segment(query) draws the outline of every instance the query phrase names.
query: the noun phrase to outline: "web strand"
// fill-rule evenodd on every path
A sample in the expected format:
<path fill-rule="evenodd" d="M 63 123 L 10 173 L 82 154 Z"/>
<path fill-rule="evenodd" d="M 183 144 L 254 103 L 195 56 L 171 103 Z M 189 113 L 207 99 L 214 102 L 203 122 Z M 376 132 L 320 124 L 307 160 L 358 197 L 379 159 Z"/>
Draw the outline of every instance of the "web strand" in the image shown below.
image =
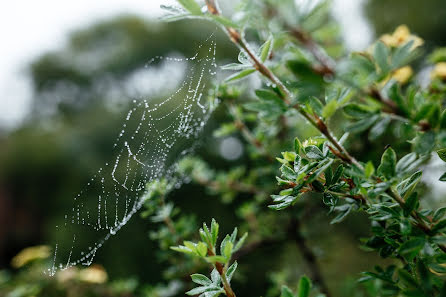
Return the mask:
<path fill-rule="evenodd" d="M 90 265 L 98 251 L 110 237 L 118 233 L 143 206 L 148 193 L 147 184 L 162 178 L 169 179 L 173 176 L 178 159 L 192 152 L 196 141 L 213 111 L 213 104 L 207 102 L 208 97 L 205 93 L 209 88 L 208 84 L 215 75 L 217 66 L 215 60 L 216 46 L 213 34 L 199 46 L 196 54 L 186 59 L 157 57 L 150 60 L 149 64 L 162 60 L 181 62 L 187 62 L 189 68 L 178 89 L 162 101 L 150 100 L 133 101 L 133 105 L 127 113 L 120 131 L 113 146 L 114 158 L 98 170 L 79 194 L 74 197 L 72 209 L 65 215 L 63 224 L 56 226 L 57 231 L 63 234 L 64 240 L 55 245 L 52 266 L 47 270 L 48 274 L 53 275 L 59 270 L 64 270 L 76 265 Z"/>

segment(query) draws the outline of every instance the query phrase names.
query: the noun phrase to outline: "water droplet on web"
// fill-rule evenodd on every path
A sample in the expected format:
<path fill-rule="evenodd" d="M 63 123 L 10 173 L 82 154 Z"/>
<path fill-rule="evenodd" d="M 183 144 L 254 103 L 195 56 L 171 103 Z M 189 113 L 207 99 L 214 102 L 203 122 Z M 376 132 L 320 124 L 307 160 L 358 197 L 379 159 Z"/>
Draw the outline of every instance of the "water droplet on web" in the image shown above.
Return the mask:
<path fill-rule="evenodd" d="M 105 163 L 87 183 L 85 187 L 73 199 L 74 204 L 69 213 L 64 216 L 64 224 L 55 228 L 63 235 L 82 238 L 84 236 L 85 240 L 66 240 L 56 246 L 54 253 L 53 267 L 47 271 L 52 276 L 57 269 L 64 269 L 77 264 L 91 265 L 96 253 L 110 237 L 118 233 L 144 204 L 147 194 L 146 184 L 164 178 L 172 182 L 171 187 L 179 188 L 188 177 L 178 178 L 175 174 L 177 161 L 182 157 L 192 152 L 196 141 L 215 107 L 215 102 L 209 105 L 207 93 L 210 81 L 216 73 L 217 65 L 215 61 L 215 43 L 213 35 L 202 44 L 210 46 L 208 51 L 199 50 L 204 45 L 200 45 L 196 53 L 188 58 L 155 56 L 143 67 L 148 67 L 157 61 L 164 60 L 174 63 L 186 63 L 188 67 L 184 79 L 173 93 L 163 100 L 144 98 L 140 100 L 132 100 L 133 105 L 123 117 L 122 129 L 120 129 L 113 145 L 114 158 Z M 94 241 L 86 240 L 93 237 Z"/>

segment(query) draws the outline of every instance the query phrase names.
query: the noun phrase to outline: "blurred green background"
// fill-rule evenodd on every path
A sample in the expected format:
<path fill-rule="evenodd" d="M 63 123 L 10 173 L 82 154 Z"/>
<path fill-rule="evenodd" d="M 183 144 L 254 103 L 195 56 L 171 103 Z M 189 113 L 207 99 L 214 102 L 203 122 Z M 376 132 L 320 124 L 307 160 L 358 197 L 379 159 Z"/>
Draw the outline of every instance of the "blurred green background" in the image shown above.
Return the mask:
<path fill-rule="evenodd" d="M 10 263 L 12 257 L 25 247 L 56 242 L 54 227 L 67 210 L 75 194 L 83 188 L 95 170 L 111 158 L 111 148 L 122 124 L 132 99 L 147 95 L 144 90 L 129 87 L 126 83 L 146 69 L 145 65 L 153 56 L 192 56 L 200 43 L 215 30 L 212 26 L 194 20 L 167 24 L 128 15 L 114 18 L 70 33 L 68 44 L 64 48 L 41 54 L 28 68 L 33 87 L 32 110 L 24 123 L 12 130 L 5 130 L 0 135 L 0 269 L 14 273 Z M 164 266 L 156 258 L 157 243 L 151 241 L 148 235 L 153 225 L 150 221 L 135 216 L 118 235 L 111 238 L 96 256 L 95 262 L 104 266 L 110 280 L 133 277 L 144 283 L 154 284 L 161 279 L 159 272 Z M 446 6 L 443 0 L 420 1 L 414 0 L 369 0 L 364 3 L 365 14 L 376 36 L 393 31 L 399 24 L 407 24 L 414 33 L 425 39 L 428 48 L 446 45 Z M 369 255 L 358 250 L 358 238 L 367 233 L 368 227 L 362 217 L 353 217 L 338 226 L 327 225 L 327 216 L 309 217 L 311 230 L 307 230 L 309 237 L 321 247 L 335 246 L 333 254 L 325 257 L 323 269 L 333 285 L 339 280 L 347 278 L 355 279 L 359 271 L 369 268 L 374 259 L 368 259 Z M 237 219 L 231 206 L 215 208 L 217 198 L 206 194 L 201 188 L 193 185 L 185 185 L 169 197 L 187 213 L 195 214 L 198 222 L 209 221 L 211 217 L 217 218 L 222 226 L 229 229 L 237 224 Z M 255 291 L 259 295 L 269 287 L 263 283 L 267 278 L 261 270 L 274 270 L 273 261 L 264 255 L 274 254 L 282 266 L 292 269 L 298 267 L 301 259 L 291 247 L 279 252 L 270 247 L 247 256 L 245 276 L 259 285 Z M 243 162 L 243 156 L 236 160 L 227 160 L 218 154 L 218 142 L 211 135 L 213 130 L 223 118 L 222 112 L 217 110 L 207 127 L 198 154 L 217 168 L 227 168 Z M 236 58 L 237 51 L 222 34 L 217 34 L 217 58 L 220 65 Z M 162 98 L 172 90 L 160 87 L 148 91 L 151 97 Z M 149 66 L 164 75 L 169 75 L 160 63 Z M 343 262 L 341 271 L 337 263 Z M 164 85 L 170 81 L 165 77 Z"/>

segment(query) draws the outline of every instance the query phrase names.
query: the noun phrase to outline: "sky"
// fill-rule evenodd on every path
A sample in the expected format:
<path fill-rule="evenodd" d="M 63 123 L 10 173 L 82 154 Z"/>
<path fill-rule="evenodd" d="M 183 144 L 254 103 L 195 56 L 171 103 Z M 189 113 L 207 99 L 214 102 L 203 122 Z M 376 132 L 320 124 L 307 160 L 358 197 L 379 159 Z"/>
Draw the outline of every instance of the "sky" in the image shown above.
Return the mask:
<path fill-rule="evenodd" d="M 2 16 L 0 20 L 0 35 L 3 41 L 0 50 L 0 128 L 13 128 L 19 125 L 25 118 L 30 109 L 31 85 L 26 72 L 26 66 L 40 54 L 63 47 L 67 39 L 67 33 L 76 29 L 119 14 L 132 13 L 147 17 L 156 17 L 162 14 L 161 4 L 168 5 L 176 2 L 172 0 L 78 0 L 74 1 L 46 0 L 33 1 L 25 0 L 6 1 L 2 6 Z M 363 0 L 334 0 L 334 13 L 344 29 L 347 44 L 353 49 L 360 49 L 365 47 L 370 39 L 370 27 L 363 16 L 362 9 Z M 309 0 L 295 0 L 300 2 Z M 346 15 L 345 11 L 350 11 Z"/>
<path fill-rule="evenodd" d="M 67 39 L 67 33 L 106 18 L 125 13 L 133 13 L 149 17 L 158 17 L 161 13 L 160 4 L 168 4 L 174 2 L 169 0 L 80 0 L 73 1 L 47 0 L 33 1 L 25 0 L 6 1 L 2 6 L 2 16 L 0 20 L 0 35 L 3 41 L 0 51 L 0 126 L 14 127 L 26 116 L 29 109 L 31 88 L 26 73 L 26 65 L 39 55 L 49 50 L 57 49 L 63 46 Z"/>

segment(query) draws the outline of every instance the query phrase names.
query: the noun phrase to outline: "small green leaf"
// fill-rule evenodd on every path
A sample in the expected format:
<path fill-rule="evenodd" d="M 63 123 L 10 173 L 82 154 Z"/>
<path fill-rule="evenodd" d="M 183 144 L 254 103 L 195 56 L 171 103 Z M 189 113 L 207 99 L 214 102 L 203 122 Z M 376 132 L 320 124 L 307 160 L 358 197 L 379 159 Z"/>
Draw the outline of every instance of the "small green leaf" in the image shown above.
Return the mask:
<path fill-rule="evenodd" d="M 308 297 L 310 293 L 311 286 L 311 282 L 309 278 L 305 276 L 302 276 L 299 281 L 298 288 L 298 292 L 297 297 Z"/>
<path fill-rule="evenodd" d="M 238 265 L 237 261 L 234 261 L 234 262 L 228 269 L 226 273 L 226 277 L 228 281 L 229 282 L 230 282 L 236 270 Z"/>
<path fill-rule="evenodd" d="M 211 284 L 212 282 L 209 278 L 204 275 L 200 274 L 192 274 L 191 277 L 192 281 L 195 283 L 205 286 Z"/>
<path fill-rule="evenodd" d="M 383 153 L 381 160 L 381 163 L 378 168 L 378 174 L 382 175 L 388 179 L 390 179 L 395 176 L 396 166 L 396 154 L 394 150 L 390 147 Z"/>
<path fill-rule="evenodd" d="M 224 257 L 228 260 L 231 258 L 233 248 L 233 244 L 230 240 L 229 242 L 227 242 L 222 253 Z"/>
<path fill-rule="evenodd" d="M 368 116 L 362 119 L 347 126 L 346 129 L 347 132 L 355 133 L 359 133 L 365 131 L 378 121 L 380 117 L 379 115 L 371 115 L 373 116 Z"/>
<path fill-rule="evenodd" d="M 390 67 L 389 66 L 389 50 L 387 46 L 382 42 L 378 41 L 375 46 L 374 51 L 374 58 L 381 71 L 381 74 L 384 75 L 388 73 Z"/>
<path fill-rule="evenodd" d="M 280 297 L 295 297 L 290 289 L 286 286 L 282 286 L 281 293 Z"/>
<path fill-rule="evenodd" d="M 326 104 L 322 110 L 322 117 L 328 119 L 326 118 L 330 118 L 336 111 L 338 107 L 338 102 L 334 100 L 332 100 Z"/>
<path fill-rule="evenodd" d="M 445 180 L 446 182 L 446 172 L 444 173 L 443 173 L 441 177 L 440 176 L 439 180 L 444 182 Z"/>
<path fill-rule="evenodd" d="M 356 119 L 360 119 L 366 117 L 375 112 L 375 110 L 371 108 L 367 105 L 358 104 L 354 103 L 350 103 L 352 104 L 347 104 L 343 109 L 344 113 L 349 116 Z"/>
<path fill-rule="evenodd" d="M 265 62 L 268 58 L 271 52 L 273 43 L 273 39 L 272 34 L 265 43 L 261 46 L 259 50 L 260 52 L 260 58 L 262 62 Z"/>
<path fill-rule="evenodd" d="M 201 7 L 194 1 L 196 0 L 177 0 L 183 7 L 191 13 L 195 15 L 202 15 Z"/>
<path fill-rule="evenodd" d="M 336 184 L 342 176 L 343 172 L 344 172 L 344 168 L 342 164 L 338 166 L 333 176 L 332 183 L 332 184 Z"/>
<path fill-rule="evenodd" d="M 226 27 L 238 28 L 238 25 L 230 20 L 220 15 L 216 15 L 211 14 L 209 17 L 216 22 Z"/>
<path fill-rule="evenodd" d="M 418 194 L 415 192 L 413 192 L 407 199 L 405 205 L 404 203 L 404 208 L 403 210 L 406 217 L 408 216 L 414 211 L 418 208 L 419 203 L 418 198 Z"/>
<path fill-rule="evenodd" d="M 306 156 L 311 159 L 320 159 L 324 158 L 323 154 L 318 147 L 313 145 L 308 145 L 310 146 L 305 147 L 304 151 L 305 151 Z"/>
<path fill-rule="evenodd" d="M 364 173 L 367 178 L 369 178 L 374 174 L 375 170 L 373 163 L 370 160 L 366 165 L 364 169 Z"/>
<path fill-rule="evenodd" d="M 417 154 L 412 152 L 404 156 L 397 162 L 396 167 L 396 173 L 399 175 L 403 175 L 412 170 L 412 166 L 417 159 Z"/>
<path fill-rule="evenodd" d="M 438 221 L 443 218 L 446 213 L 446 207 L 442 207 L 438 209 L 437 209 L 434 214 L 433 217 L 433 221 Z"/>
<path fill-rule="evenodd" d="M 432 227 L 432 232 L 435 233 L 443 232 L 446 228 L 446 219 L 442 220 L 435 224 L 433 228 Z"/>
<path fill-rule="evenodd" d="M 196 250 L 199 256 L 204 257 L 207 255 L 207 249 L 208 249 L 207 245 L 203 242 L 199 242 L 196 247 Z"/>
<path fill-rule="evenodd" d="M 410 260 L 414 258 L 424 246 L 425 244 L 425 239 L 423 238 L 413 238 L 403 243 L 398 250 L 400 254 L 404 256 L 408 259 Z"/>
<path fill-rule="evenodd" d="M 296 154 L 299 154 L 300 152 L 301 147 L 302 149 L 302 145 L 299 139 L 296 137 L 294 141 L 294 149 Z"/>
<path fill-rule="evenodd" d="M 440 158 L 445 162 L 446 162 L 446 148 L 444 148 L 439 150 L 438 149 L 437 153 Z"/>
<path fill-rule="evenodd" d="M 215 246 L 217 241 L 219 229 L 219 224 L 214 220 L 216 219 L 212 219 L 211 226 L 211 227 L 212 245 Z"/>
<path fill-rule="evenodd" d="M 233 82 L 237 80 L 241 79 L 255 72 L 255 69 L 247 69 L 236 73 L 232 75 L 231 75 L 225 79 L 225 82 Z"/>

